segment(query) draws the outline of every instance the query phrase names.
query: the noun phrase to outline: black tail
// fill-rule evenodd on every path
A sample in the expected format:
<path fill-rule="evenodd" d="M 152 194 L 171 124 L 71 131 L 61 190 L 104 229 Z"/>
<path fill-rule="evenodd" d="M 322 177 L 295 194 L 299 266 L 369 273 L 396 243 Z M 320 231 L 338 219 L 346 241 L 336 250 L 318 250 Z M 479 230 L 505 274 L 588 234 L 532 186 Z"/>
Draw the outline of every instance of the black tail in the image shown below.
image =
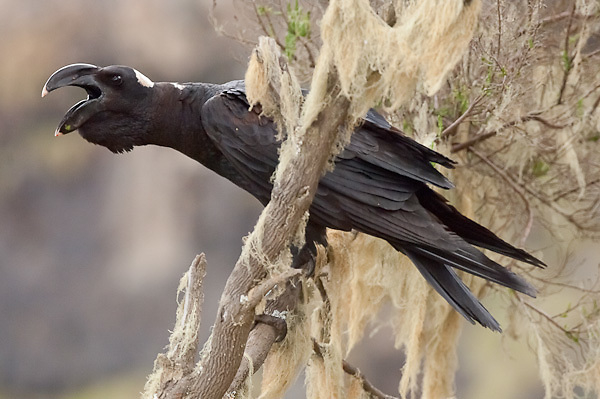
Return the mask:
<path fill-rule="evenodd" d="M 469 247 L 468 244 L 464 244 L 452 252 L 435 248 L 415 246 L 409 250 L 414 253 L 440 264 L 453 267 L 523 293 L 532 297 L 536 297 L 536 292 L 535 288 L 522 278 L 499 264 L 490 259 L 474 247 Z"/>
<path fill-rule="evenodd" d="M 418 199 L 422 206 L 441 221 L 450 230 L 471 244 L 533 265 L 539 267 L 546 267 L 544 263 L 523 250 L 516 248 L 498 237 L 493 232 L 464 216 L 458 210 L 448 203 L 446 199 L 429 188 L 425 186 L 417 192 Z"/>
<path fill-rule="evenodd" d="M 451 240 L 457 246 L 452 250 L 432 245 L 416 245 L 388 239 L 395 248 L 408 256 L 424 277 L 434 288 L 445 299 L 461 314 L 472 323 L 476 322 L 495 331 L 501 331 L 499 324 L 471 292 L 454 271 L 453 267 L 531 296 L 535 298 L 536 292 L 535 288 L 522 278 L 489 258 L 470 244 L 484 248 L 539 267 L 545 267 L 544 263 L 526 252 L 509 244 L 484 227 L 462 215 L 442 197 L 427 187 L 423 187 L 417 194 L 420 204 L 441 222 L 455 239 Z"/>
<path fill-rule="evenodd" d="M 436 261 L 410 250 L 401 250 L 407 255 L 416 266 L 429 284 L 451 305 L 472 324 L 478 323 L 485 327 L 495 331 L 501 331 L 500 325 L 478 300 L 456 274 L 452 268 L 441 262 Z"/>
<path fill-rule="evenodd" d="M 456 268 L 498 284 L 505 286 L 535 298 L 536 289 L 519 276 L 490 259 L 478 250 L 466 243 L 461 244 L 457 242 L 457 249 L 452 252 L 437 248 L 393 243 L 394 247 L 408 256 L 417 267 L 426 280 L 460 313 L 472 323 L 477 322 L 484 326 L 496 331 L 501 331 L 500 326 L 461 280 L 452 268 Z"/>

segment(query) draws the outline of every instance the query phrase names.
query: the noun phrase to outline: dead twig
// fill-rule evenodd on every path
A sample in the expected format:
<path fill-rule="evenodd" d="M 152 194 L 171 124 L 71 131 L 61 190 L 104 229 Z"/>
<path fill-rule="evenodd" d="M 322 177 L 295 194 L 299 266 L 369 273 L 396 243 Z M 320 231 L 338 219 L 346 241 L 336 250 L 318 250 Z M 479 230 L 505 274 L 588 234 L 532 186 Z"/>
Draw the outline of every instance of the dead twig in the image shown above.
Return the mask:
<path fill-rule="evenodd" d="M 572 333 L 572 332 L 566 329 L 553 319 L 552 317 L 542 310 L 522 300 L 522 299 L 519 295 L 518 297 L 519 301 L 526 307 L 532 310 L 536 313 L 541 316 L 545 319 L 555 327 L 567 335 L 573 334 Z"/>
<path fill-rule="evenodd" d="M 455 153 L 461 151 L 465 149 L 470 149 L 474 145 L 481 142 L 486 140 L 496 135 L 498 131 L 492 131 L 476 135 L 470 139 L 464 142 L 453 145 L 451 149 L 451 153 Z"/>
<path fill-rule="evenodd" d="M 348 362 L 346 360 L 342 360 L 342 367 L 344 372 L 350 376 L 357 379 L 361 383 L 363 390 L 371 396 L 371 397 L 383 399 L 398 399 L 398 398 L 384 393 L 367 380 L 366 376 L 356 367 L 352 365 Z M 323 358 L 323 350 L 318 342 L 313 338 L 313 350 L 315 354 L 321 358 Z"/>
<path fill-rule="evenodd" d="M 522 232 L 520 241 L 520 245 L 524 245 L 523 244 L 529 235 L 533 224 L 533 212 L 530 205 L 529 201 L 519 185 L 509 177 L 507 173 L 501 169 L 483 154 L 471 147 L 469 150 L 471 152 L 496 172 L 519 196 L 522 200 L 524 204 L 527 214 L 527 221 L 524 227 Z"/>
<path fill-rule="evenodd" d="M 277 35 L 273 24 L 269 16 L 269 12 L 268 11 L 264 13 L 266 19 L 269 25 L 269 27 L 266 26 L 263 21 L 259 11 L 259 7 L 255 0 L 252 1 L 254 8 L 253 6 L 255 12 L 256 18 L 262 30 L 265 35 L 274 39 L 278 46 L 281 50 L 285 50 L 285 44 L 281 43 Z"/>
<path fill-rule="evenodd" d="M 549 128 L 559 130 L 571 126 L 572 123 L 564 124 L 560 125 L 560 124 L 553 123 L 541 117 L 539 111 L 536 111 L 523 116 L 517 120 L 511 121 L 505 124 L 497 130 L 478 134 L 471 138 L 461 143 L 454 144 L 451 148 L 451 153 L 455 153 L 470 148 L 475 145 L 497 135 L 501 131 L 507 128 L 515 126 L 521 123 L 525 123 L 529 121 L 535 121 L 540 123 Z"/>
<path fill-rule="evenodd" d="M 367 380 L 366 376 L 357 368 L 349 363 L 343 359 L 342 364 L 344 372 L 359 380 L 362 385 L 364 391 L 368 393 L 372 396 L 377 398 L 386 399 L 396 399 L 396 397 L 386 394 L 374 386 L 371 382 Z"/>
<path fill-rule="evenodd" d="M 572 69 L 572 62 L 574 58 L 570 56 L 569 51 L 569 46 L 571 29 L 573 20 L 573 16 L 575 13 L 577 3 L 574 0 L 568 21 L 564 42 L 563 59 L 565 72 L 563 78 L 557 102 L 557 104 L 561 104 L 566 87 L 569 74 Z"/>
<path fill-rule="evenodd" d="M 175 327 L 170 337 L 166 353 L 162 353 L 157 356 L 152 374 L 148 377 L 142 398 L 153 398 L 160 393 L 168 392 L 183 376 L 192 372 L 198 347 L 197 333 L 201 323 L 201 309 L 203 301 L 203 289 L 202 284 L 206 271 L 206 261 L 204 253 L 196 256 L 190 267 L 183 278 L 186 282 L 184 298 L 183 302 L 179 303 Z M 156 396 L 157 398 L 166 396 Z"/>
<path fill-rule="evenodd" d="M 474 107 L 479 104 L 479 103 L 485 96 L 481 94 L 472 102 L 465 112 L 461 115 L 450 125 L 443 130 L 440 135 L 441 138 L 445 138 L 452 135 L 456 129 L 456 127 L 472 114 Z"/>
<path fill-rule="evenodd" d="M 552 201 L 556 201 L 570 194 L 581 191 L 581 187 L 576 187 L 555 195 L 551 200 Z M 599 183 L 600 182 L 600 178 L 599 178 L 585 184 L 586 188 Z"/>
<path fill-rule="evenodd" d="M 500 0 L 496 0 L 497 10 L 497 22 L 498 24 L 497 41 L 496 57 L 499 61 L 501 52 L 502 34 L 502 17 L 500 4 Z"/>
<path fill-rule="evenodd" d="M 565 11 L 560 13 L 543 18 L 539 22 L 540 25 L 544 25 L 557 22 L 567 18 L 571 19 L 580 20 L 586 20 L 595 18 L 597 17 L 593 15 L 577 14 L 570 11 Z"/>

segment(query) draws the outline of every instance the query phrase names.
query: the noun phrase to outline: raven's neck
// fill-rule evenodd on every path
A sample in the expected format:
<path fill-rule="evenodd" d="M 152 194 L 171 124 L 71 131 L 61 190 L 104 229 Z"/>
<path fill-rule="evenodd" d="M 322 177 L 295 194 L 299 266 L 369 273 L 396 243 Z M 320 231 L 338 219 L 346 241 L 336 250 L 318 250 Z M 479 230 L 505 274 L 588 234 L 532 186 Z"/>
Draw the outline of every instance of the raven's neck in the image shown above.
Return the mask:
<path fill-rule="evenodd" d="M 199 83 L 176 84 L 168 83 L 156 83 L 154 88 L 156 92 L 154 98 L 154 110 L 148 134 L 148 144 L 152 144 L 172 148 L 201 163 L 226 178 L 230 178 L 230 166 L 205 132 L 201 118 L 201 109 L 205 102 L 222 90 L 222 86 L 218 85 Z"/>

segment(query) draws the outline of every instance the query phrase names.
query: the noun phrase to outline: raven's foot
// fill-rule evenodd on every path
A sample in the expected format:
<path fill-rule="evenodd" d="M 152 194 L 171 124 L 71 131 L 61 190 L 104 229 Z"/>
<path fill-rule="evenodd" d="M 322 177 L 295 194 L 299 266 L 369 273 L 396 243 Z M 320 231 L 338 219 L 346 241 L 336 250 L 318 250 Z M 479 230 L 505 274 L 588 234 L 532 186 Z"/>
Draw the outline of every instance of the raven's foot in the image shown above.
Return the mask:
<path fill-rule="evenodd" d="M 305 245 L 300 249 L 294 246 L 292 246 L 291 250 L 293 259 L 291 267 L 295 269 L 302 269 L 307 277 L 312 277 L 314 273 L 316 264 L 316 246 L 314 250 L 307 245 Z"/>
<path fill-rule="evenodd" d="M 300 248 L 293 246 L 291 248 L 293 259 L 291 268 L 302 269 L 305 271 L 307 277 L 312 277 L 314 274 L 316 265 L 317 249 L 317 244 L 327 247 L 326 229 L 323 227 L 309 222 L 306 227 L 305 238 L 305 244 Z"/>

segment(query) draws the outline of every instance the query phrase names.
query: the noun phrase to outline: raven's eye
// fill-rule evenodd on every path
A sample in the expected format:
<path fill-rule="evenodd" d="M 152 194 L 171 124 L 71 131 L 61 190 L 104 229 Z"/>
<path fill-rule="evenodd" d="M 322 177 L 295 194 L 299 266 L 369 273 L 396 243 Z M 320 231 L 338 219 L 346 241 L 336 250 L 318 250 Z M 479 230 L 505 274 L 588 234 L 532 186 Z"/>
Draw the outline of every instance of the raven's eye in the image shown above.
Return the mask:
<path fill-rule="evenodd" d="M 116 86 L 121 85 L 123 81 L 122 80 L 122 76 L 117 74 L 111 76 L 111 83 Z"/>

